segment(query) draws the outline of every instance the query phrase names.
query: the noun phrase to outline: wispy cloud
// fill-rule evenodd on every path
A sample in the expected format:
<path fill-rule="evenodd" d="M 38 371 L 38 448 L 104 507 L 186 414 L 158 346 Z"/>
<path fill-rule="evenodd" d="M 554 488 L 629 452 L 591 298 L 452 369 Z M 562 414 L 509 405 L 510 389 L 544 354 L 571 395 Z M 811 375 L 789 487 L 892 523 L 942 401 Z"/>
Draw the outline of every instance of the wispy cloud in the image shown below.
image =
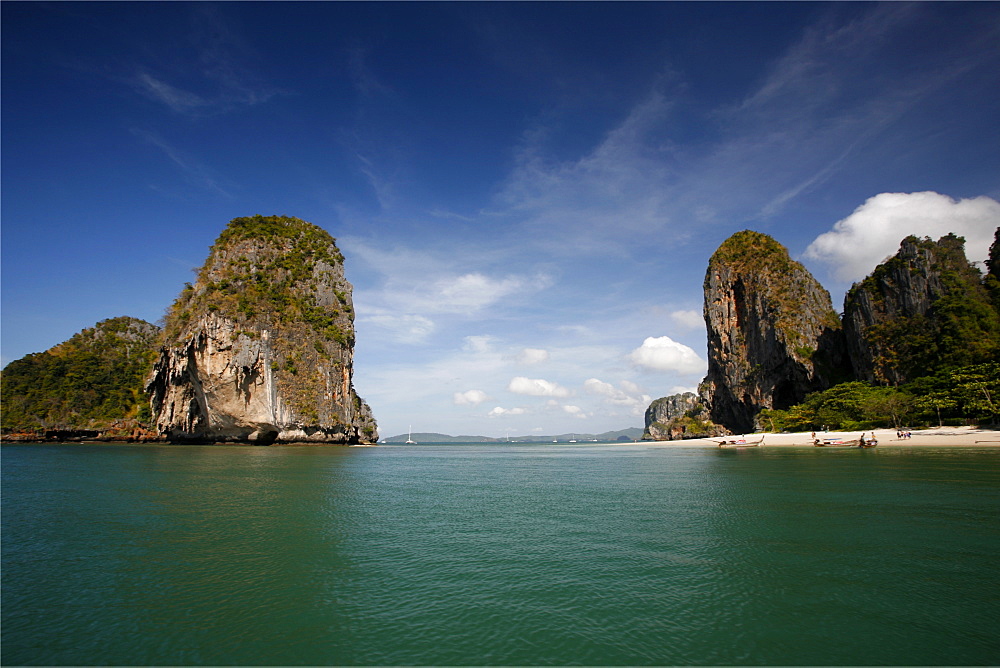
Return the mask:
<path fill-rule="evenodd" d="M 199 95 L 179 89 L 165 82 L 158 79 L 146 72 L 140 72 L 135 78 L 135 82 L 139 90 L 148 97 L 164 104 L 176 112 L 184 114 L 192 113 L 209 106 L 208 102 Z"/>
<path fill-rule="evenodd" d="M 370 50 L 356 45 L 348 50 L 348 71 L 353 84 L 360 94 L 366 97 L 377 96 L 386 96 L 391 98 L 394 94 L 392 89 L 378 78 L 368 64 Z"/>
<path fill-rule="evenodd" d="M 181 171 L 187 180 L 194 185 L 231 199 L 234 198 L 230 191 L 234 186 L 215 173 L 215 171 L 189 154 L 177 148 L 155 133 L 138 129 L 133 129 L 132 134 L 161 150 Z"/>
<path fill-rule="evenodd" d="M 574 158 L 557 160 L 544 122 L 528 131 L 515 154 L 515 166 L 495 199 L 496 214 L 522 220 L 525 228 L 556 253 L 612 253 L 630 243 L 645 246 L 651 235 L 670 235 L 671 244 L 680 245 L 703 226 L 744 224 L 750 220 L 765 220 L 850 166 L 910 111 L 972 70 L 996 59 L 996 48 L 986 46 L 1000 35 L 1000 28 L 985 26 L 953 50 L 954 57 L 926 69 L 901 65 L 891 50 L 915 28 L 934 19 L 923 6 L 886 3 L 856 12 L 857 17 L 845 22 L 835 7 L 774 62 L 756 87 L 743 97 L 722 103 L 707 112 L 693 109 L 683 85 L 657 84 L 597 143 Z M 696 151 L 671 139 L 686 132 L 682 124 L 695 113 L 703 139 Z"/>
<path fill-rule="evenodd" d="M 132 74 L 126 78 L 133 88 L 145 97 L 164 105 L 177 114 L 195 117 L 222 114 L 237 108 L 253 106 L 267 102 L 284 91 L 265 82 L 258 73 L 259 55 L 245 41 L 234 26 L 224 18 L 218 9 L 207 3 L 194 5 L 191 38 L 191 49 L 183 51 L 190 60 L 181 75 L 175 70 L 141 64 L 136 65 Z"/>

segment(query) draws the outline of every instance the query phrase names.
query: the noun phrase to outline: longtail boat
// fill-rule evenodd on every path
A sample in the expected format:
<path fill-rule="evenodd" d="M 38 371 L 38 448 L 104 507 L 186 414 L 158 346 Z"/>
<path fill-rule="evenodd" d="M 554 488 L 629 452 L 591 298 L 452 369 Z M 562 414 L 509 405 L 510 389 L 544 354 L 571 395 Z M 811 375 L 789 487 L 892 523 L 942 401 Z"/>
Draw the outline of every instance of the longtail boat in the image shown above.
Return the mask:
<path fill-rule="evenodd" d="M 723 448 L 738 448 L 757 447 L 763 445 L 764 439 L 763 436 L 757 441 L 749 442 L 742 438 L 730 440 L 729 441 L 723 440 L 718 442 L 718 447 Z"/>

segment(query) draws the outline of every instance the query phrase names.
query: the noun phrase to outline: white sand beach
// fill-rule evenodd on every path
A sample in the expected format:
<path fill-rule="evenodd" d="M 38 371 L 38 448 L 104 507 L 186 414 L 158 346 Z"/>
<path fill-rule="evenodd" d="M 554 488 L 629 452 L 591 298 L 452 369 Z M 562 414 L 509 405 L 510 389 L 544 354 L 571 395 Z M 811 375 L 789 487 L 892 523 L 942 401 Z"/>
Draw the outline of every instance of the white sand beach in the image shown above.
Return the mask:
<path fill-rule="evenodd" d="M 972 427 L 941 427 L 937 428 L 910 431 L 910 438 L 898 438 L 896 429 L 874 429 L 878 447 L 907 447 L 922 446 L 945 447 L 1000 447 L 1000 430 L 987 429 Z M 655 443 L 662 445 L 707 446 L 716 447 L 721 440 L 730 442 L 742 439 L 749 443 L 758 442 L 763 436 L 763 447 L 813 447 L 814 438 L 822 442 L 826 439 L 839 439 L 846 443 L 853 440 L 856 444 L 861 435 L 862 431 L 831 432 L 816 431 L 814 437 L 812 432 L 784 433 L 756 433 L 715 438 L 693 439 L 678 441 L 660 441 Z M 870 439 L 873 431 L 868 429 L 864 434 L 866 439 Z"/>

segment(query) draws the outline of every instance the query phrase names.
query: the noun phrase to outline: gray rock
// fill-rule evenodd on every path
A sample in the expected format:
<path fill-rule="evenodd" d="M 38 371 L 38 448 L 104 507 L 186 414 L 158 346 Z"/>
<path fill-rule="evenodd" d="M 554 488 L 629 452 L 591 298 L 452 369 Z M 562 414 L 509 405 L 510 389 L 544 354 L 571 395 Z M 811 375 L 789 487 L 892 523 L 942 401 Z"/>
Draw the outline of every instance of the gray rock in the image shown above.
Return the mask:
<path fill-rule="evenodd" d="M 712 420 L 737 433 L 754 431 L 757 414 L 764 408 L 783 409 L 802 401 L 807 393 L 826 388 L 848 377 L 846 350 L 839 318 L 832 307 L 829 294 L 802 265 L 790 258 L 785 248 L 765 234 L 743 230 L 727 239 L 710 259 L 704 283 L 704 310 L 708 334 L 708 372 L 703 385 Z"/>
<path fill-rule="evenodd" d="M 216 242 L 194 285 L 185 289 L 168 314 L 165 327 L 166 340 L 147 385 L 156 428 L 167 440 L 185 442 L 242 442 L 264 444 L 279 442 L 354 443 L 378 441 L 377 427 L 367 404 L 354 392 L 352 377 L 354 332 L 351 286 L 344 278 L 342 258 L 332 238 L 320 228 L 292 217 L 235 218 Z"/>

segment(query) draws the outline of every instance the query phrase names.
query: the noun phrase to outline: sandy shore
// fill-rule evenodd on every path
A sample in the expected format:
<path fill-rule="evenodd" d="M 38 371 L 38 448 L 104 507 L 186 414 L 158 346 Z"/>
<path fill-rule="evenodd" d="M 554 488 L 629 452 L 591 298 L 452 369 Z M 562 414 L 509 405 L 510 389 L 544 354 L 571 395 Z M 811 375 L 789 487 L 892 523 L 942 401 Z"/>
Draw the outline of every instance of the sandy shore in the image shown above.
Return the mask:
<path fill-rule="evenodd" d="M 873 430 L 879 447 L 903 447 L 922 446 L 945 447 L 1000 447 L 1000 431 L 996 430 L 968 427 L 941 427 L 910 432 L 911 438 L 898 439 L 895 429 L 879 429 Z M 724 438 L 727 442 L 743 439 L 748 443 L 758 442 L 763 435 L 763 447 L 813 447 L 813 439 L 842 439 L 845 443 L 853 440 L 856 444 L 863 433 L 859 431 L 835 432 L 825 432 L 817 431 L 814 438 L 811 432 L 750 434 L 729 436 Z M 702 445 L 716 447 L 722 438 L 694 439 L 679 441 L 661 441 L 657 444 L 693 446 Z M 872 430 L 864 431 L 865 439 L 871 439 Z"/>

